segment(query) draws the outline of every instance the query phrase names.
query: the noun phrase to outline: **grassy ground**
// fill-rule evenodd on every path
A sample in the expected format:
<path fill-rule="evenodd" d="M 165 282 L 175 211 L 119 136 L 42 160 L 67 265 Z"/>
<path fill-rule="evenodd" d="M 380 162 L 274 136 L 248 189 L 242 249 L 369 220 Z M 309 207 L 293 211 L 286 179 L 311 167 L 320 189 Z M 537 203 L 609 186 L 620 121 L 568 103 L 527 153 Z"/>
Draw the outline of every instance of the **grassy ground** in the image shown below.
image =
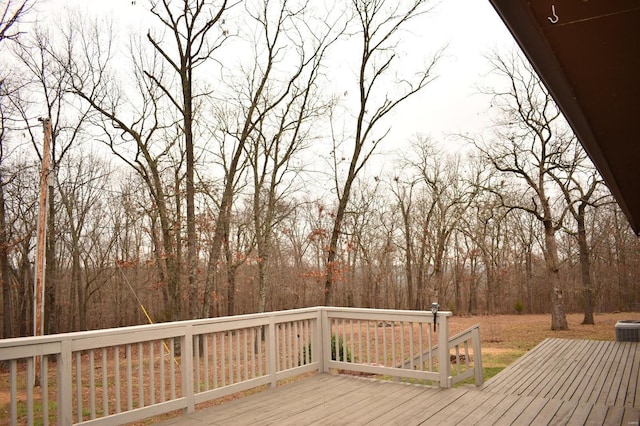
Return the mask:
<path fill-rule="evenodd" d="M 556 338 L 602 340 L 615 340 L 615 325 L 618 320 L 629 319 L 640 319 L 640 313 L 609 313 L 594 315 L 595 325 L 582 325 L 584 314 L 567 314 L 569 330 L 559 331 L 551 331 L 551 315 L 506 315 L 484 316 L 454 316 L 450 318 L 450 333 L 454 334 L 480 322 L 484 373 L 485 381 L 496 374 L 546 338 Z"/>

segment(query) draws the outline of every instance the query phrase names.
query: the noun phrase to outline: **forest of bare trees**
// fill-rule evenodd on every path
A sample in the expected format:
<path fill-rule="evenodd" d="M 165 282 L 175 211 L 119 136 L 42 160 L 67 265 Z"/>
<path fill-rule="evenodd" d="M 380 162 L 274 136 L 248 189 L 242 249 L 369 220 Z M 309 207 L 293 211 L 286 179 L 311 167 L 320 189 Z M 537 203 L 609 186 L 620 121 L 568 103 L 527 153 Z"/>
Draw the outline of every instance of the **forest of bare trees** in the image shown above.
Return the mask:
<path fill-rule="evenodd" d="M 484 132 L 433 138 L 428 127 L 406 141 L 393 140 L 394 112 L 435 80 L 443 46 L 426 46 L 420 60 L 402 50 L 408 27 L 430 13 L 435 4 L 427 0 L 362 0 L 315 2 L 292 0 L 147 0 L 137 28 L 124 31 L 114 17 L 97 17 L 69 8 L 45 23 L 39 20 L 38 0 L 0 0 L 0 265 L 2 337 L 27 336 L 33 333 L 34 276 L 43 132 L 42 118 L 49 118 L 52 128 L 46 235 L 45 323 L 48 334 L 147 323 L 144 308 L 154 322 L 268 311 L 324 304 L 425 310 L 434 301 L 457 314 L 550 313 L 552 329 L 566 329 L 565 312 L 584 312 L 584 323 L 594 323 L 594 312 L 640 309 L 640 243 L 550 96 L 524 58 L 516 50 L 486 52 L 491 79 L 479 83 L 491 121 Z M 338 92 L 332 72 L 337 57 L 349 57 L 352 73 Z"/>

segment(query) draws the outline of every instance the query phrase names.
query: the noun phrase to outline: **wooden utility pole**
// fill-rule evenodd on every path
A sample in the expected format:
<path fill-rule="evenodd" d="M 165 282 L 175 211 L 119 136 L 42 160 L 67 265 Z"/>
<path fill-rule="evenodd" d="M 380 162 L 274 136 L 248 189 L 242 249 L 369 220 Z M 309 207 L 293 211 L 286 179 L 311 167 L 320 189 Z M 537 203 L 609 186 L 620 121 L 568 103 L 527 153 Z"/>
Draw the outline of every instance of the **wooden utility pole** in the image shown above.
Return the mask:
<path fill-rule="evenodd" d="M 45 245 L 46 239 L 47 217 L 48 181 L 50 169 L 50 158 L 52 131 L 51 122 L 50 118 L 41 118 L 40 120 L 43 124 L 44 137 L 43 138 L 42 167 L 40 183 L 39 202 L 39 211 L 37 231 L 37 244 L 34 286 L 34 336 L 44 335 L 44 300 L 46 253 L 46 249 Z"/>

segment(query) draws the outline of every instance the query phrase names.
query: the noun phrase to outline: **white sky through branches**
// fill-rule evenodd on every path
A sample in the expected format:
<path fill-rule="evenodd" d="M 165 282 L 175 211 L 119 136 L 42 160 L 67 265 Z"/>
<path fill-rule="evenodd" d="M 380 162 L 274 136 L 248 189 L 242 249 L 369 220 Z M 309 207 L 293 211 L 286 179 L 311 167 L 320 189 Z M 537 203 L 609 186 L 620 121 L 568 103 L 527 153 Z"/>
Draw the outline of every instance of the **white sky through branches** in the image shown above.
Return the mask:
<path fill-rule="evenodd" d="M 441 0 L 430 4 L 436 5 L 429 13 L 416 19 L 403 35 L 401 51 L 403 61 L 414 62 L 417 67 L 428 62 L 430 56 L 443 46 L 447 45 L 444 55 L 435 69 L 436 79 L 423 90 L 398 107 L 381 125 L 391 127 L 391 131 L 381 146 L 381 154 L 403 150 L 417 134 L 430 136 L 434 140 L 453 150 L 458 149 L 454 134 L 480 134 L 490 124 L 487 115 L 489 100 L 478 93 L 478 85 L 486 83 L 488 64 L 484 57 L 492 49 L 510 49 L 514 41 L 488 0 Z M 113 16 L 122 29 L 132 28 L 144 34 L 155 19 L 144 9 L 149 6 L 147 0 L 39 0 L 38 5 L 40 22 L 54 18 L 66 8 L 72 9 L 79 8 L 89 14 Z M 342 81 L 339 77 L 331 81 L 337 94 L 349 91 L 349 83 L 344 82 L 345 90 L 340 86 Z M 353 74 L 348 65 L 338 65 L 339 71 Z"/>

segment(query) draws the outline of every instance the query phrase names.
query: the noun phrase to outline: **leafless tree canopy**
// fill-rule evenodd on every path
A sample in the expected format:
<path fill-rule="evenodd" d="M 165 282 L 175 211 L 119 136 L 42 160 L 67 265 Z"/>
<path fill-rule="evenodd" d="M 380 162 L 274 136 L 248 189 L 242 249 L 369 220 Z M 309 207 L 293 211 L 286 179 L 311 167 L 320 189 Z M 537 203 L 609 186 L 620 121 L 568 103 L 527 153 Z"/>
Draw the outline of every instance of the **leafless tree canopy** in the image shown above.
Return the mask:
<path fill-rule="evenodd" d="M 32 330 L 33 281 L 42 131 L 38 118 L 50 117 L 53 127 L 47 222 L 46 320 L 49 333 L 137 324 L 154 321 L 230 315 L 324 304 L 426 310 L 433 301 L 456 313 L 548 313 L 554 330 L 566 327 L 565 312 L 584 311 L 586 324 L 597 320 L 597 311 L 640 309 L 640 245 L 544 86 L 518 52 L 492 52 L 486 59 L 492 72 L 482 88 L 491 123 L 483 133 L 435 138 L 428 128 L 404 141 L 397 138 L 398 116 L 437 78 L 437 66 L 447 50 L 435 45 L 407 56 L 405 46 L 436 4 L 429 1 L 354 0 L 350 1 L 250 0 L 243 2 L 191 0 L 149 0 L 130 7 L 137 24 L 127 31 L 118 19 L 68 10 L 45 22 L 37 17 L 37 2 L 8 0 L 0 6 L 0 259 L 3 337 L 26 335 Z"/>

